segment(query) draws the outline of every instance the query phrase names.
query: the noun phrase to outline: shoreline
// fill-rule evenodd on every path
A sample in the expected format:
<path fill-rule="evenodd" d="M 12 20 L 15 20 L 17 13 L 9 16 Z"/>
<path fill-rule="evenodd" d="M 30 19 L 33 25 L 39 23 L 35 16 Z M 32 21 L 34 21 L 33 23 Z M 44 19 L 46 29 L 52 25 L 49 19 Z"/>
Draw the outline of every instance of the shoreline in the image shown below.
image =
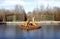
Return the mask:
<path fill-rule="evenodd" d="M 35 21 L 35 23 L 60 23 L 60 21 Z M 0 22 L 1 23 L 24 23 L 25 21 L 13 22 L 15 21 L 11 22 Z M 29 22 L 32 23 L 32 22 L 33 21 Z"/>
<path fill-rule="evenodd" d="M 52 24 L 56 24 L 54 25 L 60 24 L 60 21 L 36 21 L 34 22 L 40 25 L 49 24 L 47 25 Z M 6 23 L 7 25 L 11 24 L 15 24 L 13 25 L 17 24 L 21 24 L 25 22 L 26 21 L 21 21 L 17 22 L 0 22 L 1 23 Z M 31 22 L 30 21 L 30 23 L 31 23 Z"/>

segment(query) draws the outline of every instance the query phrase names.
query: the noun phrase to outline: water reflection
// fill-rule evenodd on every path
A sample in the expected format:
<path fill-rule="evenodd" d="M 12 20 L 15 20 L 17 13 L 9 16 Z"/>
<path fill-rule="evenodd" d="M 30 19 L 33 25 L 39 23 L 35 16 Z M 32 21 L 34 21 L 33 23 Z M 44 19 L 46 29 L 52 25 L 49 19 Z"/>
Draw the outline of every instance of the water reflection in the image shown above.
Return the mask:
<path fill-rule="evenodd" d="M 27 31 L 22 30 L 16 25 L 0 25 L 0 39 L 4 38 L 5 39 L 5 38 L 8 39 L 60 39 L 60 25 L 43 25 L 42 28 L 35 30 L 31 30 L 27 32 Z"/>

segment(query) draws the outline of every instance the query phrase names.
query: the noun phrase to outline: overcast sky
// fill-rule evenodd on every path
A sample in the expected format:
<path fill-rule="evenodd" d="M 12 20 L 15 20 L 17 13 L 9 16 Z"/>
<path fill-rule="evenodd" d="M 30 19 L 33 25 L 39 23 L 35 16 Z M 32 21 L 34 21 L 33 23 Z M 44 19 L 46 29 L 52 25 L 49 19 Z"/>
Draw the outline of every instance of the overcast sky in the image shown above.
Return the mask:
<path fill-rule="evenodd" d="M 0 10 L 1 8 L 10 9 L 14 9 L 14 6 L 17 5 L 22 5 L 24 8 L 26 12 L 32 11 L 34 8 L 39 7 L 42 5 L 45 5 L 43 6 L 47 7 L 48 3 L 50 7 L 55 7 L 53 6 L 60 7 L 60 0 L 0 0 Z"/>

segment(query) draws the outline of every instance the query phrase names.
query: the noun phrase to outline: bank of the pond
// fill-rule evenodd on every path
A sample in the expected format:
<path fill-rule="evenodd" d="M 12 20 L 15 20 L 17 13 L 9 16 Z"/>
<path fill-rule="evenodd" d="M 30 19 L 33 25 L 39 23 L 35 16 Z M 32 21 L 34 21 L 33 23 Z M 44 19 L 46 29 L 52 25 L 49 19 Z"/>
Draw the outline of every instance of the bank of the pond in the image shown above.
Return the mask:
<path fill-rule="evenodd" d="M 55 25 L 60 24 L 60 21 L 36 21 L 36 23 L 40 25 L 46 24 L 50 25 L 48 24 L 57 24 Z M 17 24 L 21 24 L 25 22 L 24 21 L 20 22 L 22 21 L 18 22 L 6 22 L 6 24 L 15 24 L 13 25 Z M 30 21 L 30 23 L 31 23 L 31 22 Z"/>

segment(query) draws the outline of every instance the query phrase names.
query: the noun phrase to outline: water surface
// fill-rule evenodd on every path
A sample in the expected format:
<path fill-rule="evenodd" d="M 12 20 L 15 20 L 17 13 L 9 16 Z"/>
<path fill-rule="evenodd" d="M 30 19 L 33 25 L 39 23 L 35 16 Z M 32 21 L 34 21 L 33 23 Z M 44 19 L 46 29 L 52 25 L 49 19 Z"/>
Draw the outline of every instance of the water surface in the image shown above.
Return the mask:
<path fill-rule="evenodd" d="M 8 25 L 2 24 L 4 25 L 0 24 L 0 39 L 60 39 L 60 25 L 43 25 L 42 28 L 35 30 L 25 31 L 27 30 L 22 30 L 16 25 Z"/>

